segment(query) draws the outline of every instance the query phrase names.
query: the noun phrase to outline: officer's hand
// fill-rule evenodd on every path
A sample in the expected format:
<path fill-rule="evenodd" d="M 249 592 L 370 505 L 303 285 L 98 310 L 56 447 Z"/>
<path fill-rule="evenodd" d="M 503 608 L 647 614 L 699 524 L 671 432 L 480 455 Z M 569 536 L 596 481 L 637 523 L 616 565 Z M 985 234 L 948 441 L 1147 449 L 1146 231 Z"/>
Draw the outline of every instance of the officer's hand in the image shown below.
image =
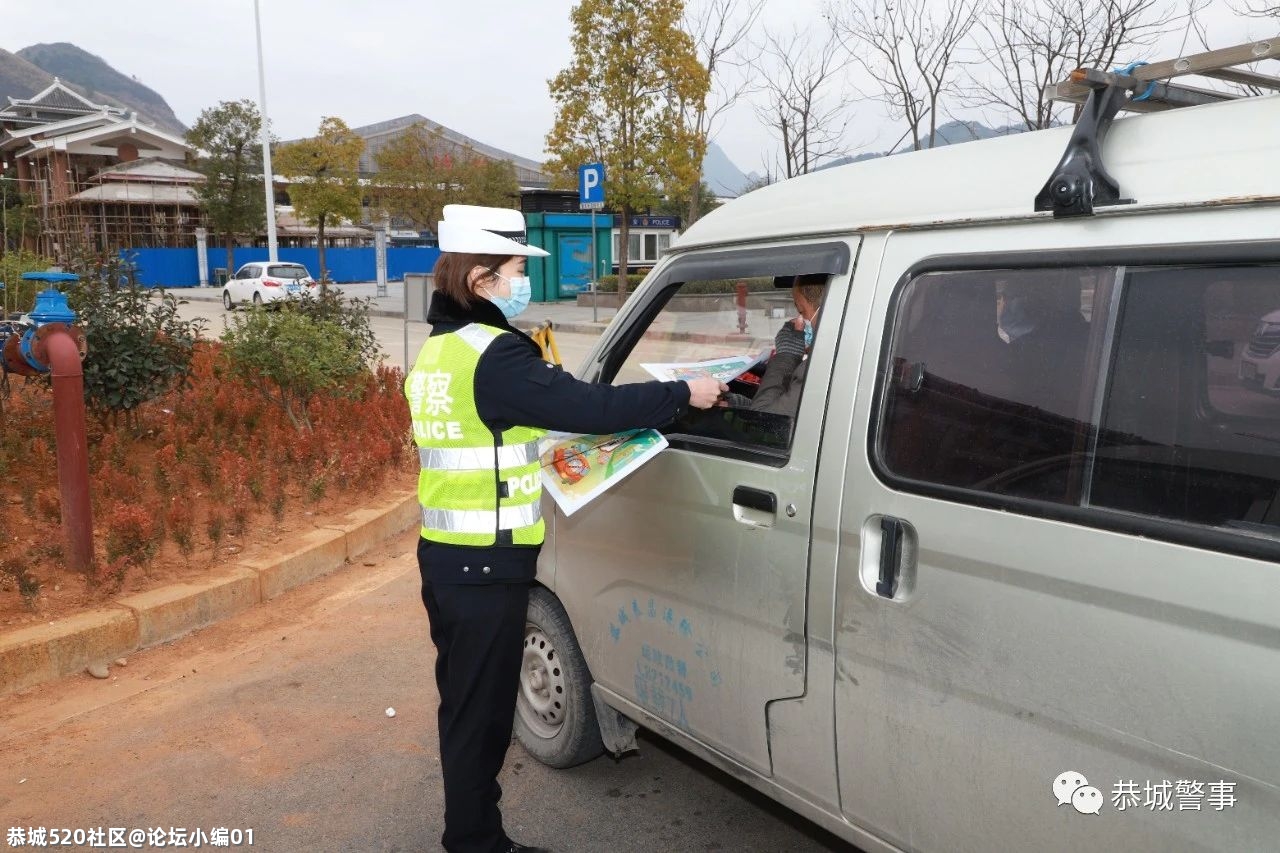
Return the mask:
<path fill-rule="evenodd" d="M 690 390 L 690 405 L 696 408 L 703 409 L 711 408 L 719 398 L 721 394 L 728 391 L 728 386 L 716 379 L 708 377 L 690 380 L 686 380 Z"/>

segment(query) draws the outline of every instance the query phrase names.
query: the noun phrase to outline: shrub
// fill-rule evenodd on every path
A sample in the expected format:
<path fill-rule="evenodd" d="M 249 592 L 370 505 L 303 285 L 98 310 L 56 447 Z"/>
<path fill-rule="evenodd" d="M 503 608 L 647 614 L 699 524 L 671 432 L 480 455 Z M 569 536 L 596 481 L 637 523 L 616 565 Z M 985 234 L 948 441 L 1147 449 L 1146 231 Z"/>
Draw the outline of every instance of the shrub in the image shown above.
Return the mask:
<path fill-rule="evenodd" d="M 219 510 L 214 510 L 210 515 L 208 519 L 206 528 L 209 539 L 214 548 L 215 552 L 223 538 L 225 531 L 225 519 Z"/>
<path fill-rule="evenodd" d="M 107 530 L 106 545 L 107 560 L 113 564 L 123 561 L 125 565 L 142 566 L 153 556 L 159 544 L 156 540 L 156 523 L 150 511 L 136 504 L 120 503 L 113 506 L 106 516 L 105 525 Z"/>
<path fill-rule="evenodd" d="M 165 521 L 171 537 L 184 557 L 189 558 L 194 549 L 194 533 L 195 521 L 191 505 L 185 496 L 179 496 L 173 499 L 165 517 Z"/>
<path fill-rule="evenodd" d="M 312 399 L 321 392 L 353 397 L 358 390 L 356 379 L 369 372 L 361 352 L 353 347 L 347 331 L 337 322 L 313 317 L 300 311 L 286 310 L 274 312 L 257 308 L 233 317 L 223 336 L 229 371 L 282 409 L 298 432 L 311 432 L 313 427 L 308 410 Z"/>
<path fill-rule="evenodd" d="M 284 302 L 282 310 L 296 312 L 317 321 L 331 323 L 342 329 L 347 346 L 359 353 L 361 359 L 370 367 L 374 366 L 382 354 L 375 334 L 371 327 L 369 314 L 373 299 L 344 299 L 337 291 L 326 289 L 317 296 L 304 291 L 300 299 Z"/>
<path fill-rule="evenodd" d="M 23 561 L 17 558 L 8 558 L 0 561 L 0 578 L 10 579 L 15 582 L 18 590 L 29 610 L 34 610 L 41 588 L 41 583 L 35 576 L 31 574 L 29 566 Z"/>
<path fill-rule="evenodd" d="M 107 271 L 87 270 L 84 279 L 69 293 L 69 301 L 86 333 L 88 352 L 84 365 L 85 402 L 102 419 L 110 415 L 113 421 L 123 412 L 137 425 L 136 412 L 141 404 L 160 396 L 188 377 L 193 348 L 205 321 L 201 319 L 187 321 L 178 316 L 179 301 L 162 289 L 149 290 L 133 284 L 119 285 L 119 274 L 109 262 L 104 265 Z"/>

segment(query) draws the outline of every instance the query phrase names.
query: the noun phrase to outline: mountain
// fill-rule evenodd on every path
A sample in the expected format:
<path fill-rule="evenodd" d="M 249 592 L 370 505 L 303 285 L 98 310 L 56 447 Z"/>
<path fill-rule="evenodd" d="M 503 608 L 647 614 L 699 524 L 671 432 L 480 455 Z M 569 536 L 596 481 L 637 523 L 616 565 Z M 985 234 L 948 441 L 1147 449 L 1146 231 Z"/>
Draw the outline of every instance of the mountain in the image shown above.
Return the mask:
<path fill-rule="evenodd" d="M 139 112 L 140 117 L 161 129 L 179 135 L 184 134 L 187 128 L 181 123 L 163 97 L 148 87 L 115 69 L 102 59 L 70 43 L 35 44 L 17 52 L 16 57 L 46 74 L 44 82 L 22 93 L 0 89 L 0 93 L 23 97 L 30 96 L 51 83 L 53 77 L 58 77 L 95 103 L 107 103 Z"/>
<path fill-rule="evenodd" d="M 6 97 L 25 98 L 42 90 L 52 82 L 52 76 L 21 57 L 6 50 L 0 49 L 0 108 L 8 105 Z"/>
<path fill-rule="evenodd" d="M 752 178 L 741 171 L 715 142 L 709 141 L 703 163 L 703 179 L 714 195 L 722 197 L 737 197 L 747 185 L 751 183 Z"/>
<path fill-rule="evenodd" d="M 948 122 L 936 128 L 934 145 L 925 147 L 936 147 L 955 144 L 1024 132 L 1026 127 L 1019 125 L 1012 125 L 996 128 L 989 127 L 980 122 L 957 121 Z M 905 143 L 894 150 L 887 152 L 866 152 L 829 161 L 817 167 L 815 171 L 831 168 L 912 150 L 911 143 Z"/>

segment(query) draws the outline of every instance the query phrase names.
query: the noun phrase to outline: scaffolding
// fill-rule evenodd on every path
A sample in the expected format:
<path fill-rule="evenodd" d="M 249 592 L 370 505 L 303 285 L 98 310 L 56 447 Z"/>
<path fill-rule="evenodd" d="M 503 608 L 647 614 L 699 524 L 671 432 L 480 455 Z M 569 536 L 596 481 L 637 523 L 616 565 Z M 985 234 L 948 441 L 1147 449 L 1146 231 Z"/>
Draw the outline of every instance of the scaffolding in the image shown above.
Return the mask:
<path fill-rule="evenodd" d="M 206 224 L 200 205 L 182 191 L 182 186 L 121 181 L 95 184 L 77 184 L 70 187 L 72 194 L 69 198 L 40 205 L 41 229 L 38 250 L 50 257 L 61 260 L 89 251 L 104 252 L 142 248 L 191 248 L 195 246 L 195 229 Z"/>

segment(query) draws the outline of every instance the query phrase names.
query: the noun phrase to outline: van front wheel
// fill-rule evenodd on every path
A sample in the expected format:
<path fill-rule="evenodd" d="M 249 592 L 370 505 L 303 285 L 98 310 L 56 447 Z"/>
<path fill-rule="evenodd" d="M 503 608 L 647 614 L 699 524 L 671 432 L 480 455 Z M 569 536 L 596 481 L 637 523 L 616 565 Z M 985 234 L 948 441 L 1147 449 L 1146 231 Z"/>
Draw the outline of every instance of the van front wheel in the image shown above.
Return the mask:
<path fill-rule="evenodd" d="M 543 763 L 556 768 L 572 767 L 598 757 L 604 750 L 592 699 L 590 674 L 567 616 L 557 599 L 544 587 L 536 586 L 531 591 L 526 623 L 515 726 L 517 738 L 531 755 Z"/>

